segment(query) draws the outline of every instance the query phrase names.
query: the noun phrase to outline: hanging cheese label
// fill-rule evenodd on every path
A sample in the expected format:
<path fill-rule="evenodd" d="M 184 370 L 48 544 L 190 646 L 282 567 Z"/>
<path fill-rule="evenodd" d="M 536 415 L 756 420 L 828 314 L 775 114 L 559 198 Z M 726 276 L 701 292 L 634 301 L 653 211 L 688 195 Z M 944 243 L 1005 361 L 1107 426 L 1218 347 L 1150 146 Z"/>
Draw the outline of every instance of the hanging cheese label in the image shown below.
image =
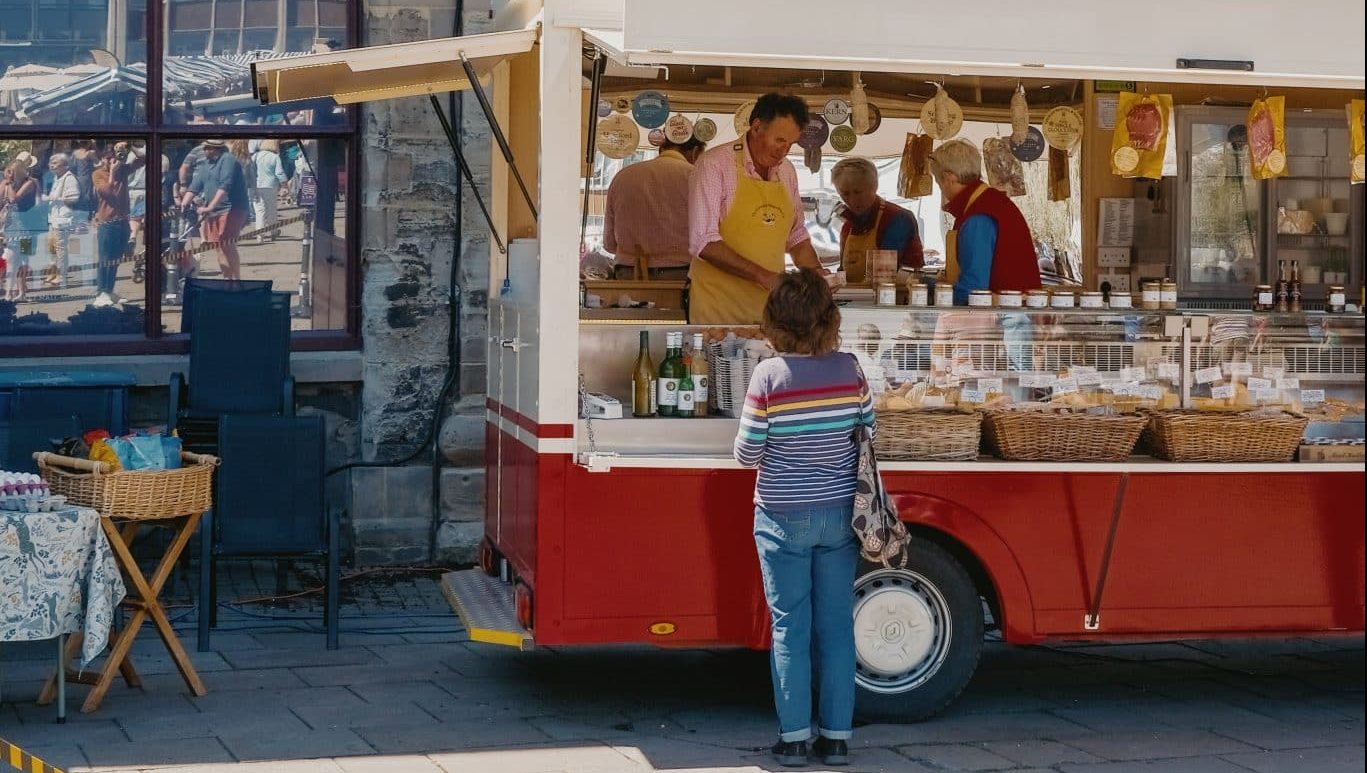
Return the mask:
<path fill-rule="evenodd" d="M 871 134 L 877 131 L 881 125 L 882 121 L 881 110 L 873 103 L 867 103 L 867 109 L 869 120 L 866 130 L 860 131 L 858 125 L 852 125 L 858 135 L 862 136 Z"/>
<path fill-rule="evenodd" d="M 1121 177 L 1161 179 L 1167 140 L 1167 129 L 1172 107 L 1172 97 L 1166 94 L 1151 95 L 1121 92 L 1118 102 L 1118 116 L 1112 138 L 1111 161 L 1112 172 Z"/>
<path fill-rule="evenodd" d="M 829 137 L 830 126 L 821 114 L 812 114 L 809 118 L 808 124 L 803 128 L 795 144 L 807 150 L 819 149 L 824 145 Z"/>
<path fill-rule="evenodd" d="M 851 117 L 851 107 L 849 103 L 842 99 L 834 98 L 826 102 L 822 111 L 822 115 L 828 124 L 835 126 L 843 124 Z"/>
<path fill-rule="evenodd" d="M 626 97 L 619 97 L 612 102 L 612 111 L 621 114 L 626 114 L 630 112 L 631 108 L 631 100 Z"/>
<path fill-rule="evenodd" d="M 666 121 L 664 128 L 665 137 L 673 144 L 682 144 L 688 141 L 694 135 L 694 129 L 692 121 L 681 114 L 675 114 Z"/>
<path fill-rule="evenodd" d="M 597 149 L 606 157 L 612 159 L 622 159 L 634 153 L 640 143 L 640 132 L 638 126 L 626 115 L 618 113 L 605 118 L 598 123 L 595 137 Z"/>
<path fill-rule="evenodd" d="M 1354 99 L 1346 107 L 1349 127 L 1350 141 L 1350 181 L 1354 184 L 1360 184 L 1367 180 L 1367 171 L 1364 167 L 1364 136 L 1367 130 L 1364 124 L 1364 99 Z"/>
<path fill-rule="evenodd" d="M 669 116 L 670 106 L 668 97 L 657 91 L 646 91 L 638 94 L 632 102 L 632 114 L 638 124 L 643 127 L 649 129 L 663 126 Z"/>
<path fill-rule="evenodd" d="M 650 145 L 657 148 L 661 148 L 666 139 L 666 134 L 664 129 L 660 128 L 650 129 L 647 135 L 647 140 Z"/>
<path fill-rule="evenodd" d="M 1050 147 L 1070 152 L 1080 142 L 1083 128 L 1083 120 L 1081 114 L 1073 108 L 1068 106 L 1058 106 L 1047 112 L 1041 124 L 1041 130 Z"/>
<path fill-rule="evenodd" d="M 963 120 L 962 108 L 948 94 L 942 87 L 937 86 L 936 94 L 923 105 L 920 116 L 923 132 L 940 141 L 946 141 L 956 136 L 962 128 Z"/>
<path fill-rule="evenodd" d="M 1285 121 L 1285 99 L 1281 95 L 1253 101 L 1247 116 L 1247 144 L 1250 156 L 1252 176 L 1256 179 L 1270 179 L 1284 176 L 1287 172 Z"/>
<path fill-rule="evenodd" d="M 743 136 L 747 133 L 751 122 L 750 117 L 757 100 L 748 100 L 740 105 L 734 115 L 734 127 L 738 137 Z"/>
<path fill-rule="evenodd" d="M 693 137 L 704 143 L 711 142 L 716 136 L 718 130 L 716 124 L 712 119 L 704 117 L 695 122 L 693 126 Z"/>
<path fill-rule="evenodd" d="M 850 126 L 842 125 L 834 128 L 831 132 L 829 141 L 833 149 L 839 153 L 849 153 L 854 149 L 857 143 L 857 136 L 854 130 Z"/>
<path fill-rule="evenodd" d="M 613 110 L 613 105 L 610 101 L 603 99 L 598 102 L 596 110 L 596 113 L 599 118 L 605 118 L 612 114 Z"/>

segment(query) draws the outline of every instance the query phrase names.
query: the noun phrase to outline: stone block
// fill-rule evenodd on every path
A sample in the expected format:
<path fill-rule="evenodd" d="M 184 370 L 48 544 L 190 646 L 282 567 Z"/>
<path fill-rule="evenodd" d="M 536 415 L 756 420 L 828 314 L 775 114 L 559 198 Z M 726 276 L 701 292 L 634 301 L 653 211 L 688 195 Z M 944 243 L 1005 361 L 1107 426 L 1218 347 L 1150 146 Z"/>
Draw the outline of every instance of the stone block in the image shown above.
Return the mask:
<path fill-rule="evenodd" d="M 354 526 L 353 537 L 358 548 L 391 548 L 422 544 L 428 542 L 430 518 L 387 518 L 379 520 L 357 522 Z"/>
<path fill-rule="evenodd" d="M 441 475 L 441 516 L 443 521 L 462 522 L 482 521 L 484 514 L 485 471 L 484 467 L 443 468 Z"/>
<path fill-rule="evenodd" d="M 357 547 L 354 553 L 355 566 L 359 568 L 375 566 L 391 566 L 423 564 L 429 561 L 430 555 L 427 544 L 414 545 L 392 548 L 379 547 L 375 548 Z"/>
<path fill-rule="evenodd" d="M 477 398 L 480 404 L 477 412 L 473 411 L 453 413 L 444 420 L 439 437 L 439 447 L 444 457 L 450 464 L 465 466 L 482 465 L 485 459 L 484 445 L 486 420 L 483 406 L 484 398 L 481 393 Z"/>
<path fill-rule="evenodd" d="M 442 563 L 471 564 L 477 560 L 479 544 L 484 534 L 484 525 L 482 520 L 473 522 L 446 522 L 439 527 L 437 538 L 437 553 L 436 560 Z"/>
<path fill-rule="evenodd" d="M 432 471 L 429 464 L 385 468 L 386 476 L 386 501 L 388 508 L 387 515 L 388 519 L 410 519 L 430 521 L 431 511 Z"/>

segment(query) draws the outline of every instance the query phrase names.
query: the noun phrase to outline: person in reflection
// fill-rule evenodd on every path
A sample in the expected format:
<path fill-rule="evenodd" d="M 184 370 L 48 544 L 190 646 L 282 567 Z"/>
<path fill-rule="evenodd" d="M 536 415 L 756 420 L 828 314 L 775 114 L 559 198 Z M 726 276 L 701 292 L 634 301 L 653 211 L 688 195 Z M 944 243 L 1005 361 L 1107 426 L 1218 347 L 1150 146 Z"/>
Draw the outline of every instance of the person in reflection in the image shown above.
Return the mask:
<path fill-rule="evenodd" d="M 732 454 L 740 465 L 756 469 L 754 534 L 765 594 L 772 620 L 771 669 L 780 736 L 771 751 L 782 766 L 805 766 L 812 729 L 813 676 L 816 672 L 818 736 L 812 751 L 826 766 L 847 764 L 855 698 L 855 658 L 852 593 L 859 553 L 852 522 L 859 455 L 854 433 L 858 427 L 874 428 L 875 417 L 869 388 L 854 356 L 838 351 L 841 315 L 825 277 L 807 269 L 782 275 L 765 302 L 761 331 L 779 354 L 755 366 Z"/>
<path fill-rule="evenodd" d="M 272 139 L 262 140 L 252 140 L 249 146 L 251 163 L 247 168 L 256 229 L 265 229 L 256 237 L 258 241 L 274 241 L 277 230 L 275 226 L 278 219 L 278 192 L 287 179 L 278 150 L 278 142 Z"/>
<path fill-rule="evenodd" d="M 49 205 L 49 252 L 53 258 L 45 271 L 44 284 L 48 287 L 66 287 L 69 280 L 69 242 L 77 212 L 72 208 L 82 199 L 79 181 L 70 168 L 70 157 L 64 153 L 54 153 L 49 160 L 49 168 L 53 181 L 46 198 Z"/>
<path fill-rule="evenodd" d="M 119 142 L 109 149 L 97 163 L 92 174 L 92 181 L 97 200 L 94 222 L 97 230 L 97 252 L 98 256 L 95 307 L 107 307 L 123 301 L 114 291 L 118 268 L 125 253 L 130 235 L 130 201 L 128 184 L 127 143 Z"/>
<path fill-rule="evenodd" d="M 26 151 L 20 153 L 6 169 L 4 183 L 0 187 L 0 229 L 5 236 L 4 259 L 7 264 L 6 281 L 0 283 L 5 299 L 14 302 L 26 301 L 30 274 L 29 260 L 34 250 L 37 235 L 45 229 L 45 214 L 38 205 L 39 181 L 30 173 L 39 160 Z"/>
<path fill-rule="evenodd" d="M 946 270 L 953 285 L 955 305 L 967 305 L 970 293 L 975 290 L 1028 290 L 1042 287 L 1036 251 L 1030 229 L 1020 211 L 1005 193 L 989 186 L 982 179 L 982 157 L 977 147 L 964 139 L 955 139 L 942 144 L 930 154 L 929 166 L 945 201 L 943 209 L 955 217 L 955 228 L 946 235 Z"/>
<path fill-rule="evenodd" d="M 872 280 L 867 267 L 867 253 L 871 250 L 891 250 L 898 254 L 897 268 L 905 270 L 918 270 L 924 265 L 924 256 L 916 219 L 913 213 L 878 196 L 879 177 L 876 165 L 865 157 L 847 157 L 836 163 L 831 172 L 831 179 L 843 203 L 841 237 L 841 265 L 850 283 L 863 283 Z"/>
<path fill-rule="evenodd" d="M 196 210 L 202 221 L 201 229 L 204 241 L 216 243 L 222 279 L 241 280 L 238 236 L 247 221 L 250 203 L 243 168 L 236 157 L 227 152 L 227 143 L 217 138 L 204 141 L 205 164 L 202 195 L 207 201 Z"/>

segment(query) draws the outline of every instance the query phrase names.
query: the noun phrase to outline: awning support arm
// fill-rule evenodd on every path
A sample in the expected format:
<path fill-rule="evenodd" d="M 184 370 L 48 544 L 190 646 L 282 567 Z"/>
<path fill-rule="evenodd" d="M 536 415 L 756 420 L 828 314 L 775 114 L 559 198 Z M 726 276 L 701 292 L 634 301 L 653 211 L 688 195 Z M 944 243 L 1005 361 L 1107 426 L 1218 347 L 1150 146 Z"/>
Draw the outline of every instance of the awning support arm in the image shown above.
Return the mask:
<path fill-rule="evenodd" d="M 591 73 L 591 86 L 590 107 L 588 115 L 589 123 L 585 146 L 585 163 L 590 170 L 584 181 L 584 191 L 581 215 L 581 230 L 580 251 L 584 251 L 589 213 L 590 194 L 595 156 L 594 149 L 598 117 L 596 107 L 600 98 L 601 78 L 606 66 L 606 59 L 596 47 L 593 52 L 593 59 Z"/>
<path fill-rule="evenodd" d="M 481 84 L 477 73 L 468 58 L 461 52 L 460 57 L 462 65 L 492 132 L 533 216 L 539 219 L 538 209 L 516 165 L 512 151 L 501 129 L 491 104 Z"/>
<path fill-rule="evenodd" d="M 455 156 L 457 165 L 470 188 L 479 207 L 489 227 L 491 236 L 501 254 L 506 254 L 507 250 L 497 231 L 492 217 L 470 170 L 460 146 L 459 140 L 442 108 L 439 100 L 435 94 L 430 94 L 429 98 Z"/>
<path fill-rule="evenodd" d="M 1129 480 L 1129 472 L 1122 472 L 1119 480 L 1114 500 L 1113 511 L 1096 586 L 1088 613 L 1084 619 L 1084 629 L 1090 631 L 1100 630 L 1099 614 L 1104 590 L 1110 566 L 1121 514 L 1124 503 Z"/>

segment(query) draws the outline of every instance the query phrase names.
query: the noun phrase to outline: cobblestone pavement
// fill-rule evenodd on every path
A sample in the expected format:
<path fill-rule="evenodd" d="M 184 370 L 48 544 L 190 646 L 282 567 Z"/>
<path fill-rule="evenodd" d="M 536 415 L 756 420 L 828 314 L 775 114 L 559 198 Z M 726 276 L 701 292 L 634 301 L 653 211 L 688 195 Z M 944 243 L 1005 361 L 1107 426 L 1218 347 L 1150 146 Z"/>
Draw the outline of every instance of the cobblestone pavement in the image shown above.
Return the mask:
<path fill-rule="evenodd" d="M 155 637 L 145 634 L 133 648 L 145 689 L 130 690 L 117 681 L 101 709 L 87 716 L 77 712 L 86 687 L 70 686 L 73 715 L 66 726 L 53 723 L 54 709 L 33 705 L 52 644 L 0 646 L 0 736 L 69 771 L 173 770 L 184 773 L 226 770 L 293 773 L 639 773 L 646 771 L 751 773 L 776 769 L 764 753 L 775 733 L 765 656 L 754 652 L 601 648 L 525 653 L 469 643 L 430 575 L 375 575 L 348 581 L 341 650 L 325 650 L 314 595 L 275 605 L 250 604 L 223 609 L 211 652 L 193 654 L 210 694 L 190 697 Z M 975 681 L 956 705 L 934 720 L 914 725 L 873 725 L 857 728 L 851 772 L 993 771 L 1075 773 L 1329 773 L 1364 770 L 1363 638 L 1350 637 L 1021 648 L 989 643 Z M 235 569 L 225 580 L 223 598 L 245 599 L 274 593 L 274 573 L 260 567 Z M 194 651 L 193 609 L 172 609 L 188 651 Z"/>

